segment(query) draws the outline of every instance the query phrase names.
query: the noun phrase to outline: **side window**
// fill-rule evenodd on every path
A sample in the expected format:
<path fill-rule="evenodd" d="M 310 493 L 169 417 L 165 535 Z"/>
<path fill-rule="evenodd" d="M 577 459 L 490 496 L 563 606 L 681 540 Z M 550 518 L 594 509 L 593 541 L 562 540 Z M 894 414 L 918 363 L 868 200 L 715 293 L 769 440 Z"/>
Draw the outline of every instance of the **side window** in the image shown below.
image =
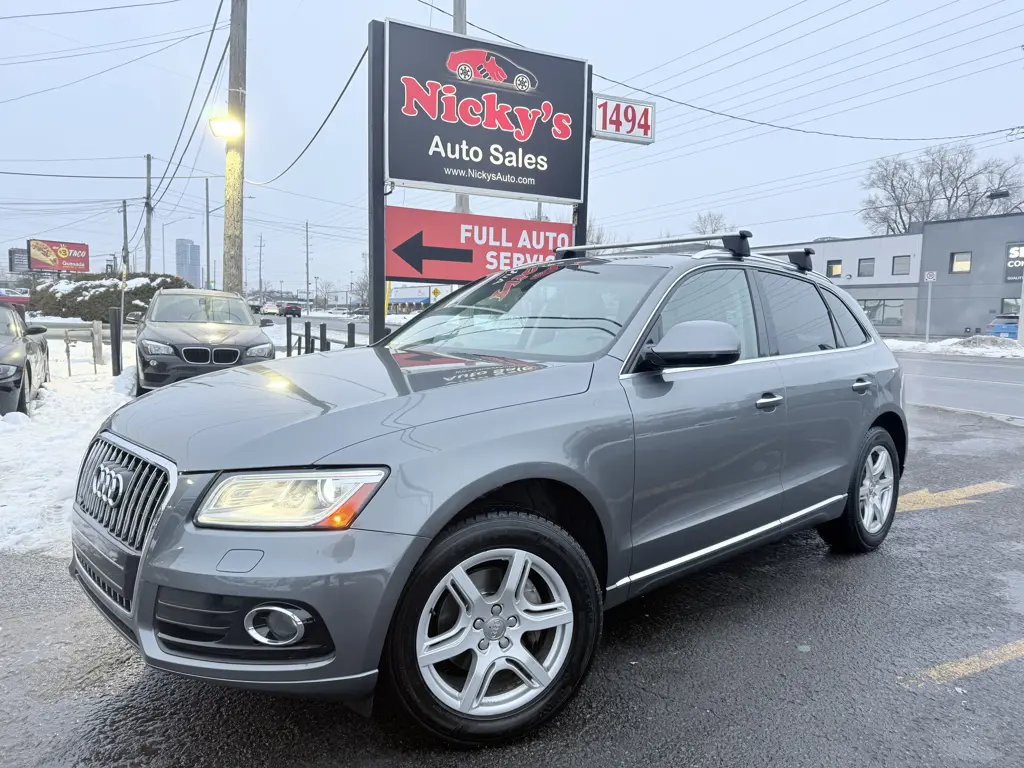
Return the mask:
<path fill-rule="evenodd" d="M 835 349 L 837 345 L 829 313 L 815 286 L 807 281 L 777 273 L 762 272 L 761 276 L 764 287 L 764 297 L 773 321 L 779 355 L 793 354 Z"/>
<path fill-rule="evenodd" d="M 17 311 L 12 308 L 0 306 L 0 335 L 5 335 L 19 338 L 22 334 L 22 328 Z"/>
<path fill-rule="evenodd" d="M 822 291 L 823 295 L 847 347 L 857 346 L 866 342 L 868 338 L 863 329 L 853 314 L 841 299 L 828 291 Z"/>
<path fill-rule="evenodd" d="M 702 271 L 683 281 L 670 296 L 663 309 L 653 336 L 656 340 L 667 330 L 680 322 L 698 320 L 715 320 L 728 323 L 736 329 L 741 341 L 741 360 L 758 357 L 757 332 L 751 296 L 745 270 L 739 269 L 716 269 Z"/>

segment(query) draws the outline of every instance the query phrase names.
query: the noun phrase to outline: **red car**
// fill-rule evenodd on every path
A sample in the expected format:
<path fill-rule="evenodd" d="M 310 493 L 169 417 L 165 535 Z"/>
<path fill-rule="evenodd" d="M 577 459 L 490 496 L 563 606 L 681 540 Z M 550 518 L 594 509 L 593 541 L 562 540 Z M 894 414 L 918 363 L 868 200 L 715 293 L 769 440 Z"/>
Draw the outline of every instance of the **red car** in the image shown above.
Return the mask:
<path fill-rule="evenodd" d="M 469 49 L 450 53 L 446 67 L 462 81 L 485 80 L 494 84 L 513 88 L 522 93 L 538 88 L 537 78 L 530 72 L 520 67 L 507 58 L 483 49 Z"/>

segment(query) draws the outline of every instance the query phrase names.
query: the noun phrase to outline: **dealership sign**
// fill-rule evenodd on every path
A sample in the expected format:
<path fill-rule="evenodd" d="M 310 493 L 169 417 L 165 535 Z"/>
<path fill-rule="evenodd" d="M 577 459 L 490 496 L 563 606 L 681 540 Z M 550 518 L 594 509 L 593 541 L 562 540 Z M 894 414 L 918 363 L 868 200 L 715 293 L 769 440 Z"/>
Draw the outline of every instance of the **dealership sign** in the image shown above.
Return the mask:
<path fill-rule="evenodd" d="M 29 258 L 29 269 L 34 271 L 81 272 L 89 272 L 89 249 L 87 244 L 32 239 L 28 240 L 27 247 Z"/>
<path fill-rule="evenodd" d="M 572 224 L 484 216 L 443 211 L 423 210 L 389 206 L 386 210 L 385 225 L 385 273 L 388 280 L 439 283 L 467 283 L 489 274 L 529 264 L 555 261 L 555 248 L 570 246 L 572 235 Z"/>
<path fill-rule="evenodd" d="M 1015 243 L 1007 246 L 1007 253 L 1005 275 L 1005 282 L 1011 282 L 1022 281 L 1024 278 L 1024 243 Z"/>
<path fill-rule="evenodd" d="M 385 176 L 397 185 L 568 203 L 582 202 L 588 85 L 586 62 L 470 38 L 446 32 L 390 21 L 386 22 Z"/>
<path fill-rule="evenodd" d="M 655 103 L 607 95 L 593 94 L 593 132 L 594 138 L 632 143 L 649 144 L 654 143 L 654 123 Z"/>

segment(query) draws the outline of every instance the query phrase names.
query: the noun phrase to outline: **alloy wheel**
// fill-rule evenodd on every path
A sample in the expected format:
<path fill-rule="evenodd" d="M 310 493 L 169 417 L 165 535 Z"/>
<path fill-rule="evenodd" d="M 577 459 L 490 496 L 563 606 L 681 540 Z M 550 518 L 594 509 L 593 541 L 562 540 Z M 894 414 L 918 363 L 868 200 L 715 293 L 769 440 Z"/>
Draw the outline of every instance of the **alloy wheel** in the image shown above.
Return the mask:
<path fill-rule="evenodd" d="M 541 557 L 520 549 L 493 549 L 468 558 L 451 570 L 435 587 L 421 612 L 417 626 L 415 652 L 421 677 L 438 701 L 461 714 L 475 716 L 502 716 L 520 709 L 543 693 L 560 673 L 569 655 L 573 634 L 573 609 L 569 592 L 559 573 Z"/>
<path fill-rule="evenodd" d="M 870 534 L 878 533 L 884 526 L 893 510 L 894 466 L 890 455 L 884 446 L 876 445 L 871 450 L 865 460 L 859 494 L 859 511 L 865 530 Z"/>

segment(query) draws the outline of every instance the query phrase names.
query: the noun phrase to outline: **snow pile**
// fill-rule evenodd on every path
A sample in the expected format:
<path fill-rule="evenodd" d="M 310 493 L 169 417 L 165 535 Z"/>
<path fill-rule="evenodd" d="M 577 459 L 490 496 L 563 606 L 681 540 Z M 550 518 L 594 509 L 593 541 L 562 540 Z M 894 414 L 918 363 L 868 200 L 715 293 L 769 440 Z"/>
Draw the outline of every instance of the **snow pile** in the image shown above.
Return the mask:
<path fill-rule="evenodd" d="M 20 414 L 9 414 L 0 421 L 0 530 L 0 550 L 35 551 L 66 558 L 70 552 L 70 523 L 78 469 L 90 440 L 105 418 L 128 400 L 134 383 L 135 366 L 128 367 L 116 380 L 110 375 L 109 348 L 104 349 L 107 365 L 94 374 L 90 343 L 78 342 L 71 347 L 71 378 L 63 355 L 51 350 L 51 382 L 45 386 L 32 419 Z M 125 343 L 124 360 L 134 360 L 134 345 Z"/>
<path fill-rule="evenodd" d="M 36 312 L 28 312 L 27 315 L 28 320 L 35 324 L 61 323 L 65 324 L 78 323 L 89 325 L 91 324 L 80 318 L 69 318 L 46 315 Z"/>
<path fill-rule="evenodd" d="M 961 355 L 1003 358 L 1024 358 L 1024 346 L 1016 340 L 998 337 L 977 335 L 965 338 L 952 338 L 933 342 L 913 341 L 894 339 L 886 339 L 886 344 L 895 352 L 906 352 Z"/>

